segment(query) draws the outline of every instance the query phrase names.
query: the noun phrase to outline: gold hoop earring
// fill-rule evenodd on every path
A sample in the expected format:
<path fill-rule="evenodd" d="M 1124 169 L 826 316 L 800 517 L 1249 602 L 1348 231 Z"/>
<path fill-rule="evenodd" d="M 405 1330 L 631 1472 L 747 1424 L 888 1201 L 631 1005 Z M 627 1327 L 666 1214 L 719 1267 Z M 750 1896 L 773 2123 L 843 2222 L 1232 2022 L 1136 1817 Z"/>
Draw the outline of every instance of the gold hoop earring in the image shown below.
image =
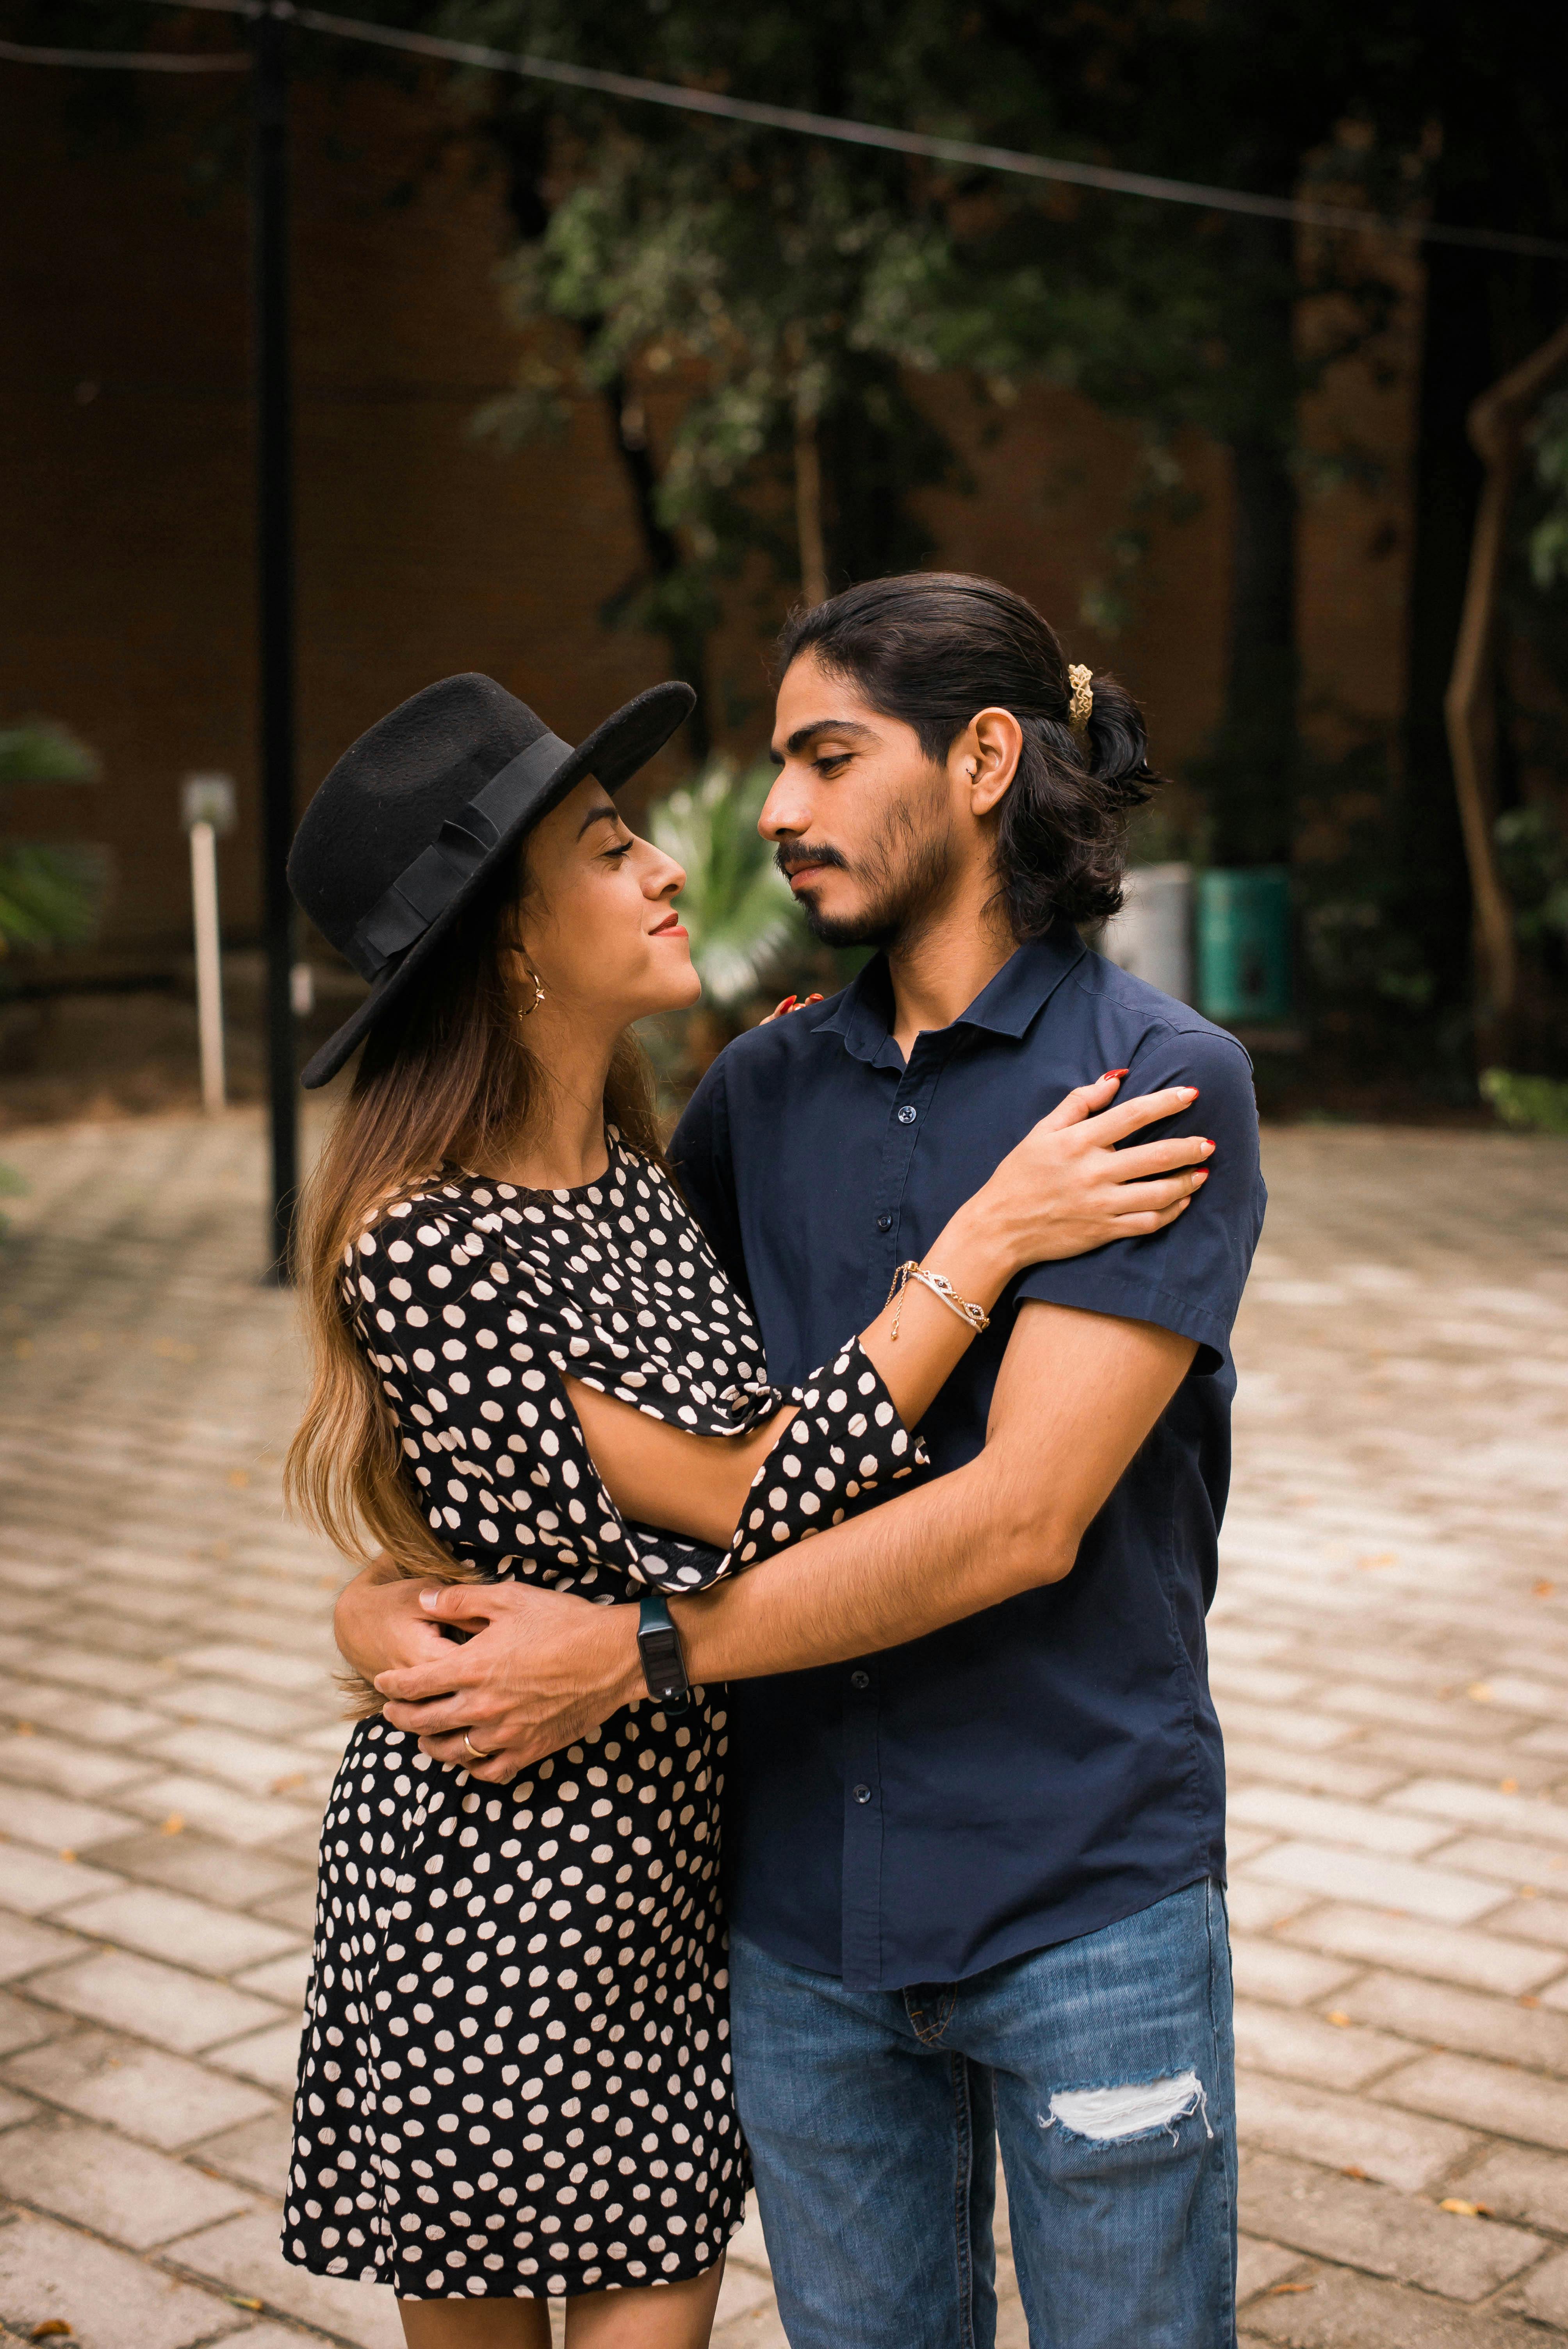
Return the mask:
<path fill-rule="evenodd" d="M 532 1015 L 546 1001 L 545 990 L 539 976 L 524 958 L 523 968 L 533 990 L 532 1000 L 521 1006 L 519 1017 L 525 1019 Z"/>

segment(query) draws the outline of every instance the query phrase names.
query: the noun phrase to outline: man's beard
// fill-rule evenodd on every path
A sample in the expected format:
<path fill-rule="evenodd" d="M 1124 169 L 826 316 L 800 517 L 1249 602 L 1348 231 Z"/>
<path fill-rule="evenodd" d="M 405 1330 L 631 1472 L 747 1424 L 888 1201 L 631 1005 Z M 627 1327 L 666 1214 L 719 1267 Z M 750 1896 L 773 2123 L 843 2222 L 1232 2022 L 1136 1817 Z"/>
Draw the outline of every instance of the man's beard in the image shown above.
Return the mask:
<path fill-rule="evenodd" d="M 940 912 L 951 882 L 954 856 L 950 829 L 940 819 L 940 802 L 945 798 L 946 780 L 944 774 L 928 811 L 900 803 L 893 810 L 893 834 L 872 849 L 858 865 L 830 845 L 804 850 L 786 843 L 775 853 L 779 869 L 787 875 L 793 866 L 818 863 L 850 873 L 863 884 L 867 899 L 858 913 L 835 919 L 820 914 L 806 896 L 799 899 L 812 936 L 830 947 L 867 946 L 885 950 L 908 949 Z"/>

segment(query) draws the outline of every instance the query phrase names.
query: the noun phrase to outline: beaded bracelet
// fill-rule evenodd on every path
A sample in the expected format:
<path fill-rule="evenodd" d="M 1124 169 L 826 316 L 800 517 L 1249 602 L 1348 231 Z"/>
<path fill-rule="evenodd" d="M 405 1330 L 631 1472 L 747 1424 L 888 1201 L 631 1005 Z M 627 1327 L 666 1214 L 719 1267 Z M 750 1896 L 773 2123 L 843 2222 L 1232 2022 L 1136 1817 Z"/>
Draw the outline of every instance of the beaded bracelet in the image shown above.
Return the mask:
<path fill-rule="evenodd" d="M 917 1281 L 923 1285 L 952 1311 L 964 1320 L 975 1335 L 989 1327 L 989 1316 L 978 1303 L 963 1299 L 945 1278 L 924 1268 L 918 1261 L 912 1259 L 900 1266 L 895 1272 L 886 1301 L 891 1303 L 895 1296 L 900 1299 L 891 1334 L 894 1341 L 899 1337 L 903 1299 L 909 1282 Z"/>

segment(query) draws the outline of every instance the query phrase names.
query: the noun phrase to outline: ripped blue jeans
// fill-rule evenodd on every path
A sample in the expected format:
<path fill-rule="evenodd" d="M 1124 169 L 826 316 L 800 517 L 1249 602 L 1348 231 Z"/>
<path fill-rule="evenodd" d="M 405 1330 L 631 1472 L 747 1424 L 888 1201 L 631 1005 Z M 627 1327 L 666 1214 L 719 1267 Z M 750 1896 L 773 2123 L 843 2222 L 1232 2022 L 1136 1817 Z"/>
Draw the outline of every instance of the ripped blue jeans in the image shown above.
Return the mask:
<path fill-rule="evenodd" d="M 1223 1896 L 1202 1881 L 1111 1926 L 954 1982 L 868 1993 L 784 1962 L 732 1935 L 731 2003 L 738 2105 L 756 2171 L 760 2210 L 789 2349 L 995 2349 L 996 2309 L 993 2230 L 996 2144 L 1001 2146 L 1010 2213 L 1011 2251 L 1034 2349 L 1233 2349 L 1236 2176 L 1230 1961 Z"/>

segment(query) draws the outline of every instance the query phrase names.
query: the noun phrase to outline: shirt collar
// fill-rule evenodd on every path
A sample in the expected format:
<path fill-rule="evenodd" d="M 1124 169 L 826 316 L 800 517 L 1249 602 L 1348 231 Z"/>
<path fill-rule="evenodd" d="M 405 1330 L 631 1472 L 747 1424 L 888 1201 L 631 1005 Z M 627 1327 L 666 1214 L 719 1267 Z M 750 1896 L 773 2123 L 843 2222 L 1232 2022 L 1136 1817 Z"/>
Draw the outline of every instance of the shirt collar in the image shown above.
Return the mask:
<path fill-rule="evenodd" d="M 1048 998 L 1087 950 L 1073 924 L 1059 916 L 1045 936 L 1023 943 L 953 1025 L 1021 1039 Z M 847 1050 L 869 1065 L 903 1063 L 892 1037 L 892 995 L 885 956 L 878 953 L 817 1022 L 820 1032 L 841 1034 Z"/>

